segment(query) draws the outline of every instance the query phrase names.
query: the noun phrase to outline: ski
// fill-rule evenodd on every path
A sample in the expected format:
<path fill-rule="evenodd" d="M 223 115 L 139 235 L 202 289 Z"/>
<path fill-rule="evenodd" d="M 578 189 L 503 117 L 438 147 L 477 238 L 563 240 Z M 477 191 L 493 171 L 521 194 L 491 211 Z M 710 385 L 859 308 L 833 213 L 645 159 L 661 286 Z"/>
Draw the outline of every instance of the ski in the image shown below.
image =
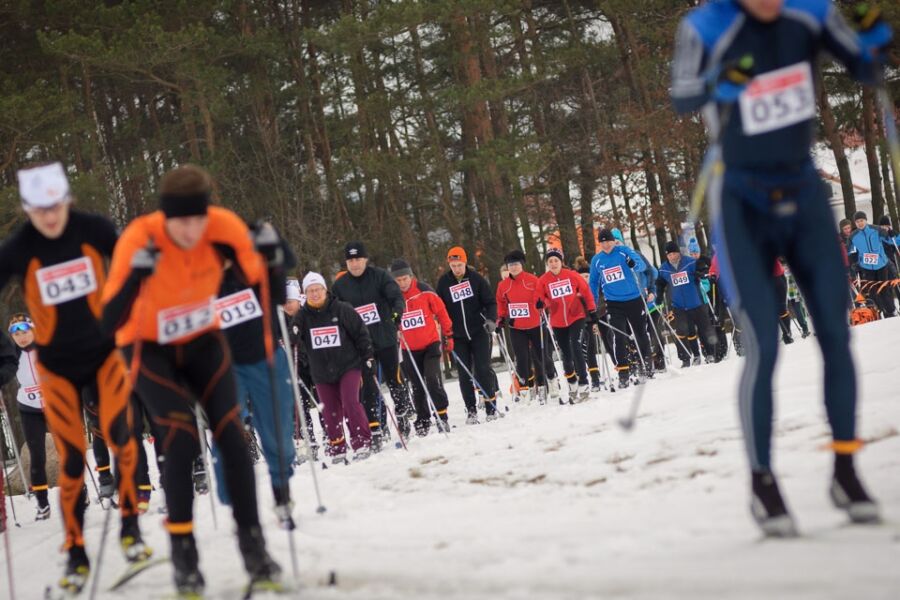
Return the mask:
<path fill-rule="evenodd" d="M 107 590 L 111 592 L 118 590 L 133 579 L 145 571 L 155 566 L 163 564 L 169 561 L 168 557 L 159 557 L 155 558 L 151 557 L 150 558 L 130 564 L 125 570 Z"/>

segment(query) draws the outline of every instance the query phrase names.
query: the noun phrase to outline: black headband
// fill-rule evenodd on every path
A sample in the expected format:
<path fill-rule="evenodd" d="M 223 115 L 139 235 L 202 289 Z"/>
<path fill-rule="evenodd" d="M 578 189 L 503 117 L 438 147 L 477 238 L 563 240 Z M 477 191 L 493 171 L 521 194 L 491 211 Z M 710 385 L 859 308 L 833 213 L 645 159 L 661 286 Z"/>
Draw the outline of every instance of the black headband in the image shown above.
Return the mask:
<path fill-rule="evenodd" d="M 167 218 L 171 218 L 206 215 L 210 200 L 210 196 L 207 192 L 200 194 L 185 195 L 175 194 L 162 194 L 160 197 L 160 208 Z"/>

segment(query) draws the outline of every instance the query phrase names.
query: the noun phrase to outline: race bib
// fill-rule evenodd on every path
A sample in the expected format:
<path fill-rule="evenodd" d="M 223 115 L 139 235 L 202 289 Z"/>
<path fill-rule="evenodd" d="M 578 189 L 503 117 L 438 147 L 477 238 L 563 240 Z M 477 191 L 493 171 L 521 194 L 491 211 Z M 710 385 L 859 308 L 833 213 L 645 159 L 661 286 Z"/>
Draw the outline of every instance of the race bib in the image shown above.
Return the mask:
<path fill-rule="evenodd" d="M 249 288 L 239 292 L 217 299 L 215 303 L 215 309 L 219 317 L 220 324 L 220 328 L 224 330 L 245 322 L 262 317 L 262 310 L 257 298 L 253 290 Z"/>
<path fill-rule="evenodd" d="M 514 319 L 521 318 L 530 318 L 530 308 L 529 304 L 525 303 L 509 303 L 509 316 Z"/>
<path fill-rule="evenodd" d="M 53 306 L 79 298 L 83 297 L 97 290 L 98 286 L 92 262 L 87 256 L 77 259 L 39 269 L 36 274 L 42 301 L 44 305 Z"/>
<path fill-rule="evenodd" d="M 474 293 L 469 281 L 465 281 L 450 287 L 450 292 L 453 302 L 460 302 L 473 297 Z"/>
<path fill-rule="evenodd" d="M 685 285 L 689 283 L 689 277 L 686 271 L 678 272 L 672 275 L 672 286 L 680 286 Z"/>
<path fill-rule="evenodd" d="M 879 255 L 874 253 L 863 253 L 863 264 L 870 265 L 877 265 L 879 262 Z"/>
<path fill-rule="evenodd" d="M 624 274 L 621 266 L 617 265 L 606 269 L 605 268 L 602 272 L 605 283 L 610 284 L 620 281 L 624 280 Z"/>
<path fill-rule="evenodd" d="M 549 289 L 551 298 L 555 299 L 571 295 L 574 293 L 571 281 L 569 279 L 550 283 L 548 287 Z"/>
<path fill-rule="evenodd" d="M 360 315 L 365 325 L 373 325 L 381 322 L 380 315 L 374 302 L 369 304 L 363 305 L 355 308 L 356 312 Z"/>
<path fill-rule="evenodd" d="M 158 343 L 162 345 L 174 342 L 211 327 L 215 322 L 215 313 L 214 298 L 191 304 L 179 306 L 163 310 L 158 313 Z"/>
<path fill-rule="evenodd" d="M 812 73 L 807 61 L 756 76 L 740 96 L 739 101 L 744 133 L 749 136 L 775 131 L 816 117 L 816 104 Z"/>
<path fill-rule="evenodd" d="M 34 386 L 26 386 L 23 390 L 28 401 L 33 402 L 39 402 L 43 405 L 43 397 L 40 385 L 36 385 Z"/>
<path fill-rule="evenodd" d="M 402 315 L 401 322 L 401 327 L 403 331 L 406 331 L 423 327 L 425 326 L 426 322 L 423 311 L 421 310 L 416 310 L 414 311 L 406 312 Z"/>
<path fill-rule="evenodd" d="M 341 341 L 338 326 L 325 326 L 327 327 L 310 328 L 310 335 L 313 350 L 332 348 L 336 348 L 341 346 Z"/>

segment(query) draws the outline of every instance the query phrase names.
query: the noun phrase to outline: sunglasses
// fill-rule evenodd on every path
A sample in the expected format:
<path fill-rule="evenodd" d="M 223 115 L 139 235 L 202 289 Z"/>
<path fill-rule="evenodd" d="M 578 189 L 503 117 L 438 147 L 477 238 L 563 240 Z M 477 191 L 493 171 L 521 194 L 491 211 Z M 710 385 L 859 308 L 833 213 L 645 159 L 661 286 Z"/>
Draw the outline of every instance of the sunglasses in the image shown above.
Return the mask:
<path fill-rule="evenodd" d="M 8 331 L 11 334 L 19 332 L 24 332 L 28 331 L 33 328 L 33 325 L 27 322 L 19 322 L 10 326 Z"/>

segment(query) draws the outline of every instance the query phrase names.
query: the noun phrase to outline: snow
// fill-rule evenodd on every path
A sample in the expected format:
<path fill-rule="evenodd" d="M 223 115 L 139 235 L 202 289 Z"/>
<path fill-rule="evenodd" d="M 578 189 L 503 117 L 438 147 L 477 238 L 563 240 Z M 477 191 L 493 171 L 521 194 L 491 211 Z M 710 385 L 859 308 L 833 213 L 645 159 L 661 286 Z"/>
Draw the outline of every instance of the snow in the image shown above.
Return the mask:
<path fill-rule="evenodd" d="M 897 401 L 895 340 L 900 333 L 900 318 L 854 327 L 853 344 L 861 381 L 860 436 L 871 443 L 857 456 L 861 476 L 881 504 L 887 522 L 880 526 L 851 526 L 826 497 L 832 457 L 822 448 L 829 440 L 822 404 L 821 360 L 813 337 L 783 348 L 775 385 L 778 411 L 775 460 L 782 488 L 804 536 L 790 541 L 762 540 L 748 512 L 748 477 L 734 393 L 743 359 L 731 355 L 726 362 L 667 373 L 648 384 L 635 429 L 626 434 L 615 423 L 626 412 L 635 389 L 597 394 L 589 403 L 573 406 L 513 406 L 500 422 L 467 427 L 457 385 L 450 381 L 452 434 L 411 440 L 409 453 L 391 448 L 363 463 L 317 470 L 327 514 L 316 514 L 309 469 L 304 465 L 293 479 L 302 598 L 312 599 L 418 599 L 753 598 L 897 598 L 900 591 L 900 405 Z M 22 529 L 10 527 L 18 598 L 34 598 L 60 575 L 63 561 L 57 508 L 50 522 L 32 523 L 33 508 L 18 498 L 16 504 Z M 244 580 L 227 508 L 218 506 L 218 529 L 214 528 L 207 496 L 196 500 L 196 529 L 210 598 L 235 598 Z M 272 554 L 290 574 L 287 533 L 276 529 L 265 464 L 257 465 L 261 512 Z M 103 598 L 162 598 L 173 594 L 168 565 L 142 575 L 117 594 L 97 594 Z M 162 554 L 169 552 L 154 494 L 152 511 L 141 520 L 148 541 Z M 125 566 L 113 535 L 118 528 L 114 519 L 101 576 L 103 590 Z M 96 554 L 104 513 L 94 504 L 87 512 L 86 536 L 90 556 Z M 0 599 L 8 594 L 4 574 L 0 582 Z M 327 586 L 330 571 L 336 571 L 337 586 Z"/>

